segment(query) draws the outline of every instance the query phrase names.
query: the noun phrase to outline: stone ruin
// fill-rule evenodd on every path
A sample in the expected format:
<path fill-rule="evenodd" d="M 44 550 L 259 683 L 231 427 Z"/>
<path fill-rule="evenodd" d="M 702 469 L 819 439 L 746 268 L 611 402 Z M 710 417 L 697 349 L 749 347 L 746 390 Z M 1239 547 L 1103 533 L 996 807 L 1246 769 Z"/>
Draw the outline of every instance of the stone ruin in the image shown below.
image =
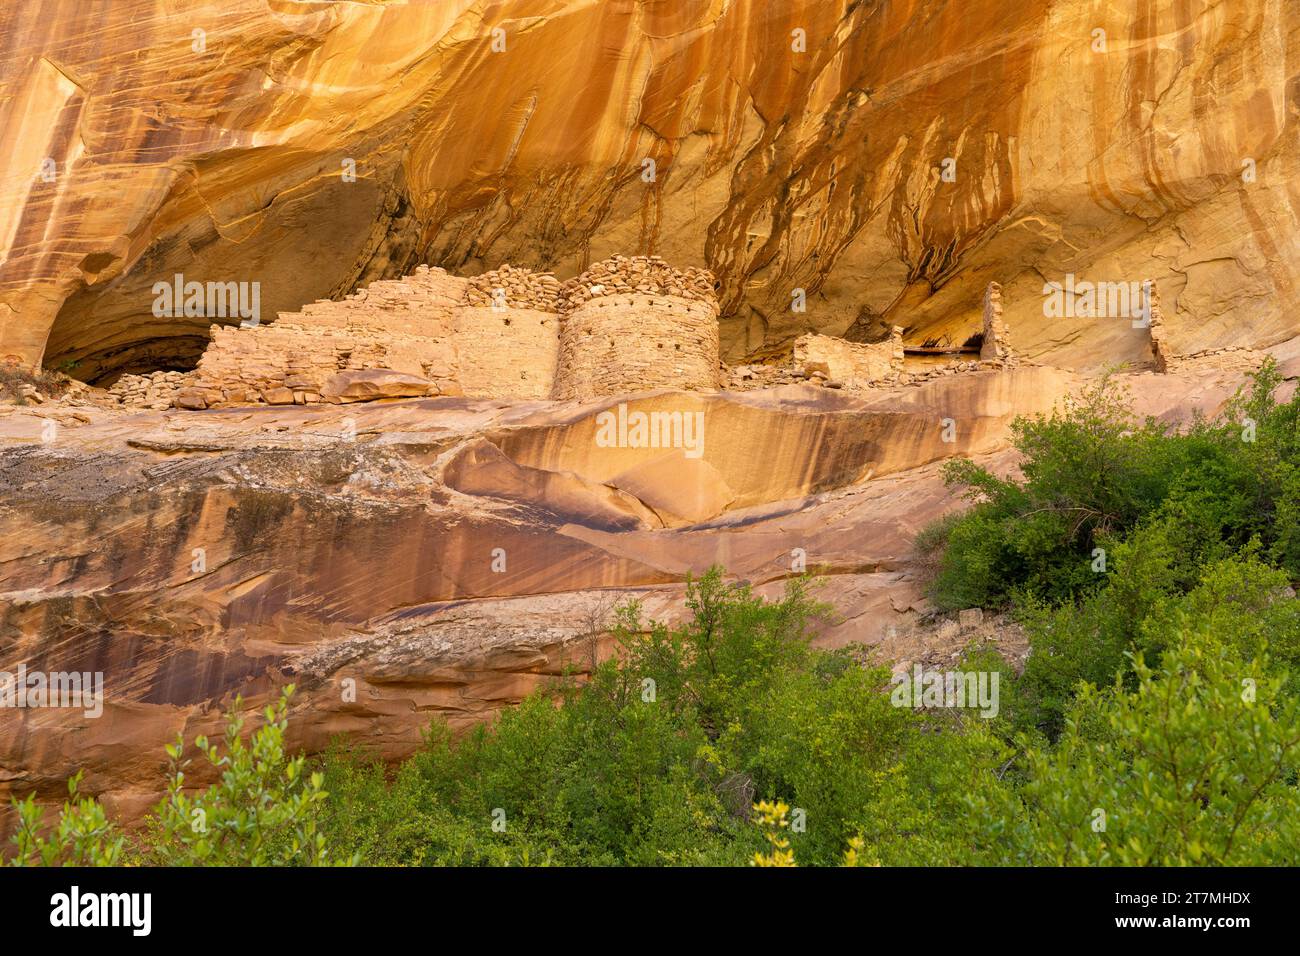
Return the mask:
<path fill-rule="evenodd" d="M 550 273 L 539 273 L 505 264 L 498 269 L 490 271 L 466 280 L 465 302 L 468 307 L 509 308 L 529 309 L 542 312 L 557 313 L 563 284 Z"/>
<path fill-rule="evenodd" d="M 1157 287 L 1155 280 L 1147 279 L 1142 283 L 1144 312 L 1150 337 L 1152 356 L 1151 370 L 1159 374 L 1165 374 L 1178 365 L 1220 356 L 1220 367 L 1236 367 L 1253 370 L 1259 368 L 1266 358 L 1266 353 L 1247 346 L 1230 345 L 1204 349 L 1186 353 L 1176 351 L 1170 341 Z"/>
<path fill-rule="evenodd" d="M 337 403 L 383 398 L 461 395 L 532 400 L 581 400 L 659 389 L 698 390 L 743 389 L 810 380 L 837 389 L 920 383 L 940 375 L 1017 362 L 1002 315 L 1001 286 L 991 282 L 985 292 L 980 360 L 912 373 L 904 370 L 903 328 L 895 326 L 885 341 L 863 344 L 811 332 L 794 341 L 788 366 L 723 366 L 720 359 L 715 279 L 706 269 L 676 270 L 660 258 L 615 256 L 596 263 L 579 277 L 562 282 L 552 275 L 506 265 L 467 280 L 424 265 L 404 278 L 378 281 L 340 300 L 321 300 L 254 328 L 213 326 L 211 341 L 194 372 L 122 376 L 109 391 L 124 404 L 154 408 Z M 1151 283 L 1153 342 L 1160 362 L 1160 311 Z"/>
<path fill-rule="evenodd" d="M 474 396 L 510 397 L 545 400 L 552 396 L 559 353 L 559 302 L 560 282 L 552 275 L 506 265 L 468 280 L 464 300 L 454 311 L 454 352 L 458 356 L 457 377 L 458 393 Z"/>
<path fill-rule="evenodd" d="M 1150 334 L 1154 370 L 1159 373 L 1166 373 L 1169 368 L 1171 356 L 1169 346 L 1165 337 L 1164 318 L 1155 281 L 1147 279 L 1142 284 L 1144 302 L 1143 307 Z"/>
<path fill-rule="evenodd" d="M 459 352 L 455 347 L 456 311 L 465 298 L 466 281 L 423 266 L 414 274 L 401 279 L 379 281 L 341 300 L 324 300 L 306 305 L 298 313 L 280 313 L 277 322 L 252 328 L 212 326 L 210 343 L 176 402 L 182 407 L 201 408 L 255 403 L 308 405 L 345 392 L 348 373 L 381 367 L 426 382 L 425 394 L 459 394 Z"/>
<path fill-rule="evenodd" d="M 280 313 L 276 322 L 251 328 L 212 326 L 211 341 L 195 370 L 177 381 L 165 380 L 175 404 L 186 409 L 251 404 L 308 404 L 425 395 L 461 395 L 530 399 L 583 399 L 655 388 L 713 390 L 719 386 L 718 309 L 712 274 L 700 269 L 676 270 L 657 257 L 614 257 L 596 264 L 578 278 L 563 284 L 551 274 L 506 266 L 467 280 L 424 265 L 402 279 L 378 281 L 340 300 L 321 300 L 293 313 Z M 129 379 L 118 393 L 127 404 L 164 402 L 161 383 L 152 391 Z"/>
<path fill-rule="evenodd" d="M 904 367 L 903 328 L 894 326 L 888 339 L 878 343 L 865 344 L 855 343 L 836 337 L 810 333 L 799 337 L 793 344 L 793 364 L 807 376 L 820 372 L 830 381 L 856 386 L 898 381 Z"/>
<path fill-rule="evenodd" d="M 983 305 L 982 334 L 982 342 L 980 352 L 980 362 L 1008 366 L 1016 363 L 1016 356 L 1010 345 L 1009 330 L 1003 318 L 1002 289 L 998 282 L 990 282 L 986 288 Z"/>
<path fill-rule="evenodd" d="M 146 374 L 122 374 L 107 390 L 109 395 L 124 405 L 160 410 L 173 407 L 179 394 L 191 381 L 188 373 L 172 370 L 161 370 Z"/>
<path fill-rule="evenodd" d="M 583 399 L 664 388 L 688 390 L 716 390 L 719 386 L 719 357 L 718 308 L 712 273 L 700 269 L 675 270 L 658 257 L 613 257 L 598 263 L 565 285 L 561 294 L 564 312 L 560 327 L 560 354 L 553 396 L 558 399 Z"/>
<path fill-rule="evenodd" d="M 834 388 L 858 389 L 897 385 L 917 385 L 950 375 L 978 371 L 989 366 L 1010 367 L 1020 362 L 1010 343 L 1009 329 L 1003 317 L 1002 287 L 994 281 L 987 286 L 983 300 L 982 339 L 978 360 L 960 360 L 919 370 L 906 370 L 902 327 L 894 326 L 888 339 L 878 343 L 858 344 L 836 337 L 810 333 L 795 339 L 790 360 L 786 365 L 743 365 L 728 369 L 727 388 L 741 390 L 807 382 Z"/>

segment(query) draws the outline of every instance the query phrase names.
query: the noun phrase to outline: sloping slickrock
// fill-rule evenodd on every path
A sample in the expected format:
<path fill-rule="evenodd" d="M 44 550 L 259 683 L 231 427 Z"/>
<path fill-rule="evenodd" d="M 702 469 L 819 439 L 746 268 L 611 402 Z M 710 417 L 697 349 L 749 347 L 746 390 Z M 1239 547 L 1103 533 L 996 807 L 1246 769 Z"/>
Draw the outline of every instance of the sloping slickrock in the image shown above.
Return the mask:
<path fill-rule="evenodd" d="M 769 593 L 803 566 L 826 575 L 822 594 L 835 608 L 820 642 L 881 641 L 925 611 L 910 556 L 915 532 L 961 500 L 942 484 L 943 459 L 970 454 L 1002 472 L 1015 466 L 1006 441 L 1013 416 L 1050 407 L 1084 380 L 1053 369 L 1022 368 L 949 377 L 865 399 L 807 386 L 738 393 L 658 393 L 584 405 L 430 398 L 345 406 L 281 406 L 158 413 L 89 408 L 47 440 L 47 406 L 0 413 L 0 668 L 103 671 L 106 696 L 102 717 L 55 709 L 9 711 L 0 723 L 0 796 L 35 791 L 42 800 L 61 801 L 67 775 L 84 768 L 86 792 L 105 795 L 129 820 L 161 792 L 160 748 L 177 734 L 217 731 L 220 711 L 240 693 L 254 713 L 291 680 L 300 686 L 292 744 L 315 749 L 343 731 L 388 759 L 409 753 L 434 715 L 462 730 L 567 670 L 584 670 L 608 648 L 602 635 L 613 605 L 632 596 L 643 601 L 647 618 L 680 614 L 683 581 L 717 563 Z M 1181 364 L 1168 374 L 1121 375 L 1141 411 L 1174 421 L 1222 406 L 1247 370 L 1208 360 Z M 680 459 L 662 449 L 603 447 L 595 441 L 598 417 L 622 404 L 628 409 L 703 413 L 705 439 L 700 458 Z M 700 469 L 692 479 L 674 473 L 686 460 Z"/>

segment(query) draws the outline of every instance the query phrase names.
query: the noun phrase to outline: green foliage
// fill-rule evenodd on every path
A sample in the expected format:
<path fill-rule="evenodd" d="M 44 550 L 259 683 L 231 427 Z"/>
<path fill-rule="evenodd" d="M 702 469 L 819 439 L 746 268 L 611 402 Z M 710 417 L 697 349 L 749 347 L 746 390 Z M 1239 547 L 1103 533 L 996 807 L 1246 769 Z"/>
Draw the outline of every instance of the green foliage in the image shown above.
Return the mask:
<path fill-rule="evenodd" d="M 101 805 L 92 798 L 82 798 L 78 796 L 82 773 L 78 772 L 68 783 L 69 798 L 64 804 L 54 827 L 46 834 L 42 834 L 42 812 L 33 795 L 22 801 L 13 800 L 18 822 L 13 839 L 15 850 L 8 862 L 13 866 L 112 866 L 124 861 L 125 839 L 108 819 Z"/>
<path fill-rule="evenodd" d="M 1300 842 L 1300 793 L 1295 784 L 1300 761 L 1300 700 L 1284 691 L 1286 680 L 1264 654 L 1248 657 L 1219 634 L 1207 616 L 1179 615 L 1172 644 L 1156 668 L 1139 655 L 1134 659 L 1135 687 L 1128 689 L 1121 680 L 1105 692 L 1085 684 L 1072 705 L 1065 732 L 1055 747 L 1031 747 L 1026 754 L 1026 780 L 1020 788 L 990 791 L 974 801 L 975 819 L 984 821 L 983 842 L 1007 847 L 1003 862 L 1025 865 L 1221 865 L 1294 863 Z"/>
<path fill-rule="evenodd" d="M 1028 634 L 1031 650 L 1019 688 L 1024 705 L 1019 715 L 1021 729 L 1036 727 L 1055 737 L 1063 725 L 1065 711 L 1079 682 L 1108 685 L 1117 673 L 1128 671 L 1127 653 L 1136 649 L 1140 625 L 1162 597 L 1177 593 L 1182 580 L 1177 553 L 1170 545 L 1164 524 L 1152 524 L 1140 528 L 1126 541 L 1106 541 L 1109 561 L 1103 584 L 1075 601 L 1054 604 L 1030 594 L 1022 595 L 1016 612 Z"/>
<path fill-rule="evenodd" d="M 620 610 L 616 630 L 621 653 L 600 666 L 584 686 L 565 685 L 531 699 L 453 745 L 445 728 L 432 732 L 426 747 L 385 784 L 380 770 L 336 752 L 326 761 L 332 820 L 348 820 L 366 862 L 439 863 L 514 863 L 525 852 L 563 864 L 628 865 L 745 864 L 769 842 L 748 820 L 756 796 L 766 795 L 790 809 L 785 837 L 802 863 L 837 864 L 859 833 L 869 833 L 879 846 L 859 844 L 858 861 L 952 861 L 950 843 L 966 823 L 954 813 L 969 785 L 997 779 L 984 771 L 1008 749 L 988 732 L 964 736 L 961 723 L 936 723 L 932 716 L 893 706 L 887 693 L 889 671 L 866 665 L 852 650 L 820 651 L 808 647 L 809 626 L 823 610 L 809 595 L 807 581 L 793 580 L 781 601 L 765 602 L 713 569 L 688 589 L 689 620 L 679 626 L 642 622 L 635 603 Z M 451 819 L 473 845 L 468 855 L 449 845 L 443 824 Z M 417 828 L 393 824 L 402 819 L 419 819 Z M 505 825 L 493 830 L 493 811 Z"/>
<path fill-rule="evenodd" d="M 445 838 L 418 840 L 384 824 L 397 815 L 383 795 L 362 788 L 383 786 L 377 770 L 362 772 L 356 759 L 337 752 L 326 761 L 333 817 L 348 815 L 364 832 L 363 857 L 367 862 L 438 863 L 495 863 L 545 859 L 565 864 L 656 865 L 743 862 L 749 841 L 744 822 L 751 788 L 742 770 L 720 756 L 716 741 L 761 702 L 775 675 L 785 669 L 812 670 L 815 657 L 806 644 L 806 626 L 819 609 L 797 581 L 782 601 L 767 603 L 725 583 L 718 569 L 689 586 L 690 621 L 677 629 L 658 623 L 643 627 L 635 603 L 620 610 L 615 632 L 621 652 L 599 666 L 581 688 L 567 681 L 503 714 L 493 726 L 476 728 L 453 746 L 446 728 L 434 727 L 424 747 L 386 787 L 389 797 L 428 819 L 455 820 L 457 832 L 471 837 L 467 845 L 453 848 Z"/>
<path fill-rule="evenodd" d="M 11 862 L 15 865 L 111 865 L 115 864 L 233 866 L 312 865 L 353 861 L 331 859 L 318 823 L 326 796 L 322 774 L 305 772 L 305 757 L 286 757 L 284 742 L 289 700 L 294 690 L 290 685 L 276 705 L 265 708 L 265 722 L 245 742 L 239 698 L 227 718 L 224 751 L 201 736 L 194 742 L 211 766 L 220 773 L 220 781 L 195 796 L 185 793 L 184 738 L 166 748 L 171 765 L 167 797 L 153 810 L 140 835 L 129 839 L 110 823 L 101 805 L 92 798 L 78 799 L 79 774 L 69 781 L 70 798 L 50 831 L 42 835 L 42 814 L 33 797 L 14 802 L 19 819 Z"/>
<path fill-rule="evenodd" d="M 330 795 L 323 812 L 322 826 L 334 845 L 350 848 L 364 863 L 381 866 L 420 865 L 546 865 L 551 855 L 513 839 L 513 834 L 493 834 L 490 826 L 460 818 L 437 798 L 423 773 L 420 759 L 406 762 L 389 778 L 385 765 L 375 760 L 368 760 L 338 744 L 331 749 L 324 760 L 325 785 Z"/>
<path fill-rule="evenodd" d="M 1199 420 L 1180 433 L 1151 418 L 1140 422 L 1129 411 L 1126 395 L 1109 375 L 1051 414 L 1013 423 L 1013 443 L 1023 457 L 1020 480 L 1001 479 L 966 459 L 948 463 L 947 481 L 963 488 L 976 505 L 959 519 L 948 518 L 925 533 L 922 543 L 931 555 L 942 550 L 930 593 L 941 609 L 1002 606 L 1020 595 L 1052 604 L 1081 597 L 1101 586 L 1097 550 L 1124 539 L 1143 523 L 1157 524 L 1183 575 L 1203 563 L 1228 556 L 1258 537 L 1271 558 L 1300 577 L 1300 398 L 1281 405 L 1273 397 L 1281 380 L 1271 360 L 1214 422 Z"/>
<path fill-rule="evenodd" d="M 150 838 L 141 851 L 146 862 L 159 865 L 248 866 L 325 865 L 331 862 L 324 835 L 318 829 L 319 808 L 326 798 L 322 773 L 305 773 L 305 757 L 288 758 L 283 747 L 289 701 L 294 690 L 290 685 L 276 705 L 265 708 L 264 721 L 246 744 L 242 736 L 244 721 L 239 712 L 242 701 L 238 697 L 228 718 L 223 749 L 199 735 L 194 744 L 221 779 L 201 793 L 190 797 L 183 789 L 189 760 L 183 758 L 185 747 L 182 737 L 166 748 L 171 767 L 167 797 L 157 807 L 150 822 Z"/>

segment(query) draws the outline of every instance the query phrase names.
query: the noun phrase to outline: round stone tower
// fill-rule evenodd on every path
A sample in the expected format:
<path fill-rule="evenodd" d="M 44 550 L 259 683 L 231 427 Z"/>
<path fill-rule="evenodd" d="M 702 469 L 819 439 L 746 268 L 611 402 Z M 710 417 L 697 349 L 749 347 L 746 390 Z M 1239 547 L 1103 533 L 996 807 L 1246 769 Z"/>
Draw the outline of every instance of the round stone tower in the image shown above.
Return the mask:
<path fill-rule="evenodd" d="M 592 266 L 585 274 L 565 284 L 561 294 L 560 351 L 553 398 L 564 400 L 591 398 L 665 388 L 706 391 L 719 388 L 719 351 L 718 308 L 712 273 L 696 268 L 678 272 L 658 257 L 613 257 Z"/>

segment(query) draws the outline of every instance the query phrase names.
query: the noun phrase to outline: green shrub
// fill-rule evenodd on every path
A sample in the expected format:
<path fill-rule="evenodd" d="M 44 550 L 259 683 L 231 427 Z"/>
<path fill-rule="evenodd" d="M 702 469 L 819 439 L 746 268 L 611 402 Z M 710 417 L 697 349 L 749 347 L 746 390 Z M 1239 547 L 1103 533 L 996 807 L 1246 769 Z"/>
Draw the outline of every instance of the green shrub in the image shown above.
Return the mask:
<path fill-rule="evenodd" d="M 1258 537 L 1271 557 L 1300 577 L 1300 477 L 1300 397 L 1279 405 L 1273 395 L 1281 380 L 1271 359 L 1215 421 L 1198 420 L 1180 433 L 1153 419 L 1138 421 L 1129 410 L 1126 395 L 1109 375 L 1051 414 L 1013 423 L 1013 444 L 1022 455 L 1020 479 L 1001 479 L 966 459 L 946 465 L 948 483 L 963 488 L 975 506 L 958 519 L 946 518 L 923 534 L 928 553 L 940 552 L 930 594 L 940 609 L 1004 606 L 1019 594 L 1052 604 L 1078 598 L 1099 587 L 1098 550 L 1125 538 L 1143 523 L 1157 523 L 1185 578 L 1200 564 L 1227 557 Z"/>
<path fill-rule="evenodd" d="M 220 781 L 196 796 L 185 793 L 184 739 L 166 748 L 171 765 L 167 797 L 151 812 L 139 836 L 127 839 L 109 820 L 96 799 L 77 799 L 80 773 L 69 782 L 70 797 L 52 828 L 42 835 L 41 812 L 32 797 L 14 803 L 19 815 L 12 865 L 111 865 L 125 863 L 174 866 L 225 866 L 310 865 L 353 862 L 351 857 L 332 857 L 318 825 L 326 795 L 320 774 L 306 774 L 304 757 L 287 758 L 283 743 L 289 700 L 294 690 L 290 685 L 277 704 L 264 710 L 265 721 L 245 743 L 239 698 L 227 718 L 224 750 L 199 736 L 194 743 L 220 775 Z"/>
<path fill-rule="evenodd" d="M 1267 655 L 1244 657 L 1205 616 L 1179 616 L 1177 631 L 1158 668 L 1147 664 L 1140 654 L 1134 660 L 1135 685 L 1130 690 L 1120 680 L 1106 692 L 1084 684 L 1072 706 L 1064 734 L 1055 746 L 1030 746 L 1025 757 L 1026 781 L 1018 788 L 983 792 L 973 803 L 973 820 L 982 821 L 981 843 L 1006 847 L 1002 863 L 1025 865 L 1260 865 L 1293 863 L 1300 840 L 1300 795 L 1294 778 L 1300 761 L 1300 700 L 1284 691 L 1287 677 L 1275 672 Z"/>
<path fill-rule="evenodd" d="M 390 780 L 335 753 L 326 764 L 333 818 L 347 818 L 367 862 L 465 862 L 448 847 L 440 822 L 450 818 L 480 846 L 496 846 L 505 857 L 523 847 L 561 863 L 628 865 L 744 864 L 764 847 L 763 836 L 746 823 L 755 799 L 766 795 L 791 807 L 790 843 L 802 862 L 833 865 L 860 832 L 881 842 L 863 854 L 899 861 L 939 858 L 943 841 L 966 823 L 952 813 L 966 787 L 1005 747 L 988 734 L 967 740 L 958 724 L 941 729 L 930 716 L 893 706 L 887 693 L 889 671 L 865 665 L 851 650 L 817 651 L 808 646 L 809 625 L 821 611 L 802 580 L 793 581 L 783 599 L 769 603 L 725 582 L 718 568 L 688 587 L 689 620 L 678 626 L 642 622 L 635 604 L 621 610 L 615 630 L 622 650 L 580 687 L 567 683 L 531 698 L 453 745 L 444 728 Z M 946 829 L 927 844 L 914 835 L 943 816 Z M 908 760 L 916 754 L 953 756 L 952 766 L 929 767 L 925 756 Z M 419 820 L 432 836 L 393 823 L 404 815 Z M 492 830 L 493 811 L 503 812 L 504 827 Z M 914 806 L 902 820 L 894 812 L 907 800 Z M 500 858 L 481 853 L 475 862 L 497 862 Z"/>
<path fill-rule="evenodd" d="M 42 833 L 42 811 L 32 794 L 22 801 L 12 801 L 19 820 L 12 838 L 15 848 L 8 862 L 11 866 L 110 866 L 122 863 L 125 859 L 126 839 L 108 819 L 101 805 L 95 799 L 79 797 L 78 789 L 83 773 L 79 772 L 68 781 L 69 799 L 65 802 L 54 826 L 46 833 Z"/>

